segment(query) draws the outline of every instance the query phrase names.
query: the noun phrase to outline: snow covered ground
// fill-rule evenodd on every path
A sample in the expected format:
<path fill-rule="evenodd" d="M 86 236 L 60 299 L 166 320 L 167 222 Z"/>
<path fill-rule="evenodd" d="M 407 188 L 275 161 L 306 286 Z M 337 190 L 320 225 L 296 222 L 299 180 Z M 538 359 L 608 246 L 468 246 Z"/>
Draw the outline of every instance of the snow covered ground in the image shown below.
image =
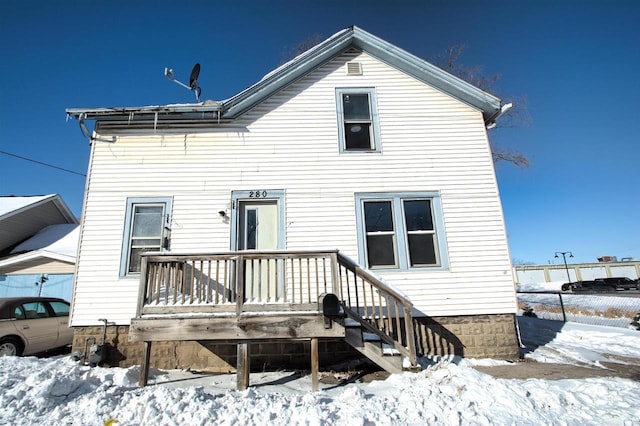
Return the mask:
<path fill-rule="evenodd" d="M 640 425 L 640 381 L 616 378 L 592 378 L 580 380 L 498 379 L 473 369 L 473 365 L 505 364 L 505 361 L 452 359 L 426 363 L 422 372 L 391 375 L 387 380 L 341 385 L 321 385 L 320 392 L 311 393 L 311 377 L 285 372 L 252 374 L 248 391 L 235 391 L 235 375 L 199 375 L 181 371 L 152 371 L 150 385 L 144 388 L 137 387 L 139 368 L 92 368 L 78 365 L 66 355 L 52 358 L 0 358 L 0 424 L 25 425 L 103 425 L 155 425 L 396 425 L 400 424 L 459 425 L 544 424 L 587 425 Z M 599 366 L 602 360 L 615 361 L 617 355 L 640 363 L 640 331 L 636 330 L 568 323 L 564 324 L 529 318 L 520 318 L 520 333 L 526 337 L 528 356 L 536 361 Z"/>

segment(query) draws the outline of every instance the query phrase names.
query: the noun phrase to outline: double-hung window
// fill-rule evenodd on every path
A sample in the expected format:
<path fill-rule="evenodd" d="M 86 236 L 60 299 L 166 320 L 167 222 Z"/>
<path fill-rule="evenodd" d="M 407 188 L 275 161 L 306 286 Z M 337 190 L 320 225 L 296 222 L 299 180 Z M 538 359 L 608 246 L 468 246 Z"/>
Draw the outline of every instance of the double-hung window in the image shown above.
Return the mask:
<path fill-rule="evenodd" d="M 160 251 L 167 247 L 168 231 L 170 227 L 171 198 L 128 198 L 126 212 L 120 271 L 120 277 L 140 273 L 141 267 L 141 254 L 148 251 Z"/>
<path fill-rule="evenodd" d="M 339 135 L 340 141 L 340 152 L 349 152 L 354 151 L 365 152 L 369 151 L 376 152 L 380 151 L 380 137 L 377 108 L 377 105 L 374 88 L 338 88 L 336 91 L 336 104 L 338 116 Z"/>
<path fill-rule="evenodd" d="M 373 269 L 400 269 L 435 268 L 446 269 L 448 265 L 439 193 L 435 192 L 421 193 L 381 194 L 376 193 L 364 194 L 356 194 L 360 254 L 366 261 L 367 267 Z"/>

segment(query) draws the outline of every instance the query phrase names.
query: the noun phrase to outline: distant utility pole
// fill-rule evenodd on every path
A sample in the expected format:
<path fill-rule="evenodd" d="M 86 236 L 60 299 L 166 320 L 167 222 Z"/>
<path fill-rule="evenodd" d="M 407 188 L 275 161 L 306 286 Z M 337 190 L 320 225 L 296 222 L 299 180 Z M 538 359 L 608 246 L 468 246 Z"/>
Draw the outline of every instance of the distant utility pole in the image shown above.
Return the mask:
<path fill-rule="evenodd" d="M 569 272 L 566 259 L 566 255 L 569 254 L 570 256 L 568 257 L 572 258 L 574 257 L 571 251 L 567 252 L 555 252 L 555 258 L 559 258 L 559 254 L 561 254 L 563 258 L 565 268 L 568 280 L 568 282 L 571 282 L 571 278 Z"/>
<path fill-rule="evenodd" d="M 36 287 L 37 286 L 39 286 L 38 297 L 41 297 L 44 284 L 48 279 L 48 277 L 44 274 L 43 273 L 37 282 L 35 282 Z"/>

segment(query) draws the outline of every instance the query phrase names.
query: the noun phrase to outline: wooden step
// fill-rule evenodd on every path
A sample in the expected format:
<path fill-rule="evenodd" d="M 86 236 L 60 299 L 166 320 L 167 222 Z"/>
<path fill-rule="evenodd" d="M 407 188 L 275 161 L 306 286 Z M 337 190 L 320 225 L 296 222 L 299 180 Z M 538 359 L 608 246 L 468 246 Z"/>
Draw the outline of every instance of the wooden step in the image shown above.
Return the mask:
<path fill-rule="evenodd" d="M 358 328 L 350 327 L 345 330 L 345 341 L 369 359 L 389 373 L 400 373 L 403 371 L 402 356 L 385 355 L 379 341 L 374 342 L 363 339 L 363 332 Z"/>

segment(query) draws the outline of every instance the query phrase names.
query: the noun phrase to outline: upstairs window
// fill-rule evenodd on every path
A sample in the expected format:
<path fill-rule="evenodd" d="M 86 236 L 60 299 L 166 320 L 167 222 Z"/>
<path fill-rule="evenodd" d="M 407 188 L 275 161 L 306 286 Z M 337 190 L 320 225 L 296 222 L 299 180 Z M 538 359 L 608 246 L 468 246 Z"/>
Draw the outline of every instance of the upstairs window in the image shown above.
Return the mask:
<path fill-rule="evenodd" d="M 338 117 L 340 148 L 340 152 L 376 152 L 380 151 L 380 143 L 378 119 L 375 94 L 375 89 L 371 88 L 342 88 L 336 90 L 336 97 Z"/>
<path fill-rule="evenodd" d="M 171 198 L 128 198 L 127 206 L 120 272 L 120 276 L 141 273 L 141 254 L 150 251 L 160 251 L 168 246 L 169 217 Z"/>
<path fill-rule="evenodd" d="M 358 205 L 358 229 L 360 234 L 359 243 L 360 253 L 369 269 L 399 269 L 404 270 L 422 268 L 447 268 L 447 257 L 439 194 L 432 192 L 428 193 L 374 194 L 355 194 Z"/>

